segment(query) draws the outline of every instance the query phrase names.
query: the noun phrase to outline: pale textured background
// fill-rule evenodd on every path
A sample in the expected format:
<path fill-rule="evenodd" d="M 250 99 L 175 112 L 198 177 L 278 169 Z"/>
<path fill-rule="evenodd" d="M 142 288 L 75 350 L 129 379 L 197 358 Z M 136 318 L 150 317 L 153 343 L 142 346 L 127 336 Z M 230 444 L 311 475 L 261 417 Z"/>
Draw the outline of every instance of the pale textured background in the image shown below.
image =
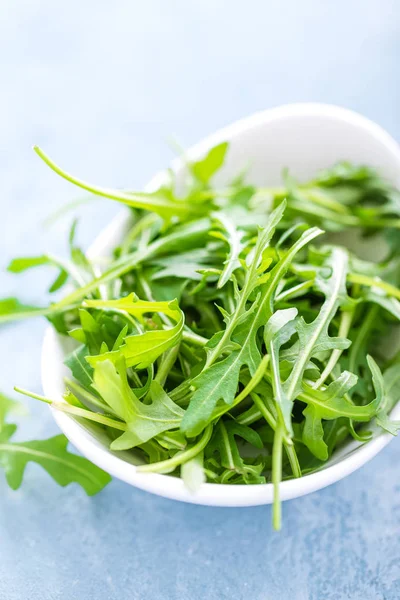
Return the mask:
<path fill-rule="evenodd" d="M 398 66 L 400 46 L 400 3 L 396 0 L 223 1 L 219 0 L 99 1 L 3 0 L 0 10 L 0 193 L 2 212 L 0 255 L 3 266 L 13 255 L 64 250 L 66 228 L 72 217 L 46 231 L 40 224 L 47 215 L 77 194 L 73 188 L 48 172 L 29 148 L 37 142 L 68 169 L 98 183 L 138 189 L 173 156 L 164 140 L 172 133 L 188 145 L 217 128 L 254 111 L 282 103 L 307 100 L 333 102 L 355 109 L 380 123 L 400 140 L 400 91 Z M 79 488 L 59 489 L 40 468 L 29 467 L 23 489 L 12 493 L 0 477 L 0 600 L 171 600 L 224 599 L 363 600 L 400 598 L 400 524 L 399 443 L 397 439 L 378 457 L 354 475 L 330 488 L 284 505 L 284 531 L 280 534 L 272 533 L 270 508 L 238 509 L 212 509 L 181 504 L 147 495 L 115 480 L 100 496 L 89 500 Z M 0 388 L 9 393 L 15 383 L 40 391 L 39 352 L 45 322 L 33 321 L 0 330 Z M 28 300 L 40 300 L 49 276 L 38 272 L 22 278 L 0 274 L 1 296 L 17 293 Z M 86 244 L 119 208 L 100 200 L 96 206 L 82 208 L 81 241 Z M 23 437 L 44 436 L 57 431 L 47 409 L 30 402 L 31 417 L 21 428 Z"/>

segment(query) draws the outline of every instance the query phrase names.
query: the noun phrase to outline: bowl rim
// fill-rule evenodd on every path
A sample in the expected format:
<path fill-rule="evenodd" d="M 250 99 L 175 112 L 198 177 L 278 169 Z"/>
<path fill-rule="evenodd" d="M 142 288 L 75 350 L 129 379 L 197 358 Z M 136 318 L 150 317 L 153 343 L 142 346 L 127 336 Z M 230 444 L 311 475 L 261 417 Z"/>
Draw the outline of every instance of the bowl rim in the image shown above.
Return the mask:
<path fill-rule="evenodd" d="M 253 506 L 273 503 L 273 483 L 251 485 L 235 485 L 208 483 L 202 484 L 200 490 L 194 494 L 187 489 L 180 478 L 167 475 L 137 472 L 136 466 L 124 460 L 100 444 L 79 422 L 55 409 L 50 409 L 58 425 L 73 445 L 89 460 L 113 476 L 145 491 L 168 498 L 196 504 L 226 507 Z M 228 141 L 238 134 L 266 123 L 295 116 L 320 116 L 345 122 L 359 127 L 383 144 L 400 166 L 400 147 L 390 135 L 382 127 L 363 116 L 346 108 L 329 104 L 311 103 L 298 103 L 285 105 L 258 112 L 248 117 L 239 120 L 209 135 L 193 146 L 187 152 L 187 156 L 192 159 L 201 156 L 211 147 L 224 141 Z M 290 479 L 280 482 L 280 496 L 282 500 L 296 498 L 318 490 L 336 482 L 363 466 L 384 448 L 394 438 L 389 433 L 383 433 L 374 439 L 364 444 L 354 443 L 354 449 L 347 456 L 331 465 L 297 479 Z M 43 342 L 41 364 L 42 385 L 46 395 L 54 396 L 54 382 L 59 364 L 59 353 L 54 352 L 57 342 L 57 334 L 50 325 L 46 330 Z M 94 255 L 101 251 L 109 240 L 119 234 L 130 213 L 122 210 L 99 235 L 89 249 L 88 253 Z M 157 188 L 165 177 L 165 170 L 156 174 L 144 189 L 149 192 Z M 392 416 L 400 419 L 400 403 L 392 410 Z M 179 158 L 172 161 L 171 166 L 175 171 L 182 164 Z"/>

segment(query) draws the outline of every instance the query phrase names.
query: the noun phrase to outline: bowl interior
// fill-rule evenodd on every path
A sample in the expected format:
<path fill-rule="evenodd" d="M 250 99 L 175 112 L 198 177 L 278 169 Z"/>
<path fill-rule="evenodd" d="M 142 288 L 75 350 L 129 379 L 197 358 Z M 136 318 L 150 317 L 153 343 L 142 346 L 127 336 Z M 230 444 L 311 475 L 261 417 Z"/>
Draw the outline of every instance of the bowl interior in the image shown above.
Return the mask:
<path fill-rule="evenodd" d="M 320 169 L 328 167 L 341 159 L 377 167 L 383 175 L 399 186 L 400 180 L 400 152 L 396 143 L 379 127 L 358 115 L 336 107 L 308 104 L 287 106 L 257 114 L 223 129 L 190 149 L 187 155 L 191 160 L 201 156 L 212 146 L 223 141 L 229 141 L 229 151 L 226 163 L 216 179 L 217 185 L 226 183 L 245 167 L 248 167 L 248 181 L 260 185 L 275 185 L 281 182 L 282 168 L 288 167 L 292 175 L 300 180 L 310 178 Z M 134 464 L 139 463 L 132 452 L 113 453 L 108 449 L 109 439 L 101 430 L 73 419 L 65 414 L 53 411 L 58 424 L 73 444 L 92 461 L 111 474 L 143 489 L 172 498 L 198 503 L 227 506 L 236 506 L 268 503 L 272 501 L 272 484 L 253 486 L 234 486 L 205 483 L 199 493 L 194 496 L 184 488 L 182 481 L 172 476 L 137 474 Z M 299 496 L 334 482 L 362 465 L 390 441 L 391 436 L 381 435 L 364 446 L 351 440 L 333 455 L 321 471 L 296 480 L 286 481 L 281 484 L 281 498 L 286 499 Z M 72 341 L 59 336 L 52 330 L 48 330 L 43 346 L 42 377 L 45 394 L 59 400 L 64 390 L 63 377 L 69 373 L 63 362 L 64 356 L 72 347 Z M 99 236 L 89 252 L 93 256 L 105 255 L 121 238 L 129 222 L 129 213 L 125 211 Z M 175 160 L 172 166 L 180 182 L 184 181 L 185 171 L 181 161 Z M 146 186 L 149 191 L 157 188 L 165 177 L 161 172 Z M 395 418 L 400 417 L 400 406 L 394 409 Z"/>

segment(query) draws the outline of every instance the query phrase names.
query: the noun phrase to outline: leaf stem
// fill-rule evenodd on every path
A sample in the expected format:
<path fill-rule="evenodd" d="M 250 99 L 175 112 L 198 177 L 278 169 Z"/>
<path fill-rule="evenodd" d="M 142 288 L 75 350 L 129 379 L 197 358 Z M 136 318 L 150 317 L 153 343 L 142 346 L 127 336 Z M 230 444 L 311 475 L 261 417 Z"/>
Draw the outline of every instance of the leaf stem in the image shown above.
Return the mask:
<path fill-rule="evenodd" d="M 312 387 L 316 389 L 323 385 L 326 380 L 329 376 L 336 365 L 344 349 L 334 349 L 331 354 L 329 359 L 323 371 L 318 380 L 314 383 Z M 341 320 L 338 333 L 338 337 L 343 338 L 347 337 L 349 332 L 354 315 L 354 308 L 347 311 L 343 311 L 341 315 Z"/>
<path fill-rule="evenodd" d="M 302 476 L 301 468 L 299 462 L 292 440 L 284 437 L 284 432 L 282 429 L 283 443 L 291 466 L 292 472 L 294 477 L 298 478 Z M 255 405 L 258 409 L 259 415 L 263 417 L 273 430 L 276 431 L 277 425 L 276 419 L 268 409 L 258 394 L 254 392 L 250 394 Z M 243 423 L 244 424 L 251 424 L 249 422 Z M 239 418 L 237 422 L 241 422 Z"/>
<path fill-rule="evenodd" d="M 206 427 L 202 436 L 193 446 L 183 452 L 179 452 L 171 458 L 166 460 L 144 465 L 137 466 L 137 472 L 156 473 L 167 473 L 172 471 L 180 465 L 190 460 L 203 450 L 210 440 L 212 433 L 213 427 L 211 424 Z"/>
<path fill-rule="evenodd" d="M 272 472 L 273 494 L 273 527 L 278 532 L 281 528 L 281 504 L 279 494 L 279 488 L 282 477 L 282 451 L 283 433 L 281 424 L 278 424 L 275 432 L 272 455 Z"/>
<path fill-rule="evenodd" d="M 56 304 L 52 304 L 48 307 L 38 308 L 34 308 L 30 310 L 26 310 L 11 312 L 3 314 L 0 314 L 0 324 L 36 317 L 43 316 L 47 316 L 61 312 L 60 308 Z M 62 311 L 63 313 L 78 307 L 75 305 L 70 304 L 63 306 Z"/>
<path fill-rule="evenodd" d="M 290 298 L 294 298 L 302 295 L 302 292 L 305 291 L 314 285 L 314 279 L 310 279 L 300 283 L 278 294 L 275 299 L 275 303 L 280 303 L 278 302 L 286 301 Z"/>
<path fill-rule="evenodd" d="M 361 347 L 365 339 L 372 324 L 375 320 L 377 316 L 379 308 L 378 305 L 373 305 L 370 309 L 366 317 L 365 317 L 356 337 L 350 349 L 349 356 L 349 368 L 350 372 L 357 374 L 356 362 Z"/>
<path fill-rule="evenodd" d="M 14 391 L 15 391 L 21 394 L 35 399 L 48 404 L 52 404 L 53 400 L 46 397 L 24 389 L 17 386 L 14 386 Z"/>
<path fill-rule="evenodd" d="M 206 338 L 197 334 L 192 331 L 191 331 L 189 327 L 185 325 L 183 330 L 182 335 L 183 340 L 190 344 L 201 347 L 205 347 L 203 346 L 206 345 L 209 340 Z"/>
<path fill-rule="evenodd" d="M 370 277 L 366 275 L 352 273 L 348 273 L 348 280 L 353 283 L 364 285 L 370 287 L 377 287 L 383 290 L 390 296 L 400 299 L 400 290 L 396 287 L 391 284 L 381 280 L 381 279 Z"/>
<path fill-rule="evenodd" d="M 124 422 L 117 421 L 104 415 L 97 413 L 71 405 L 65 402 L 58 402 L 46 397 L 15 386 L 14 389 L 17 392 L 40 401 L 50 405 L 57 410 L 96 422 L 122 431 L 127 431 L 127 426 Z"/>
<path fill-rule="evenodd" d="M 174 214 L 186 216 L 190 214 L 195 214 L 200 212 L 196 204 L 186 202 L 169 200 L 160 193 L 159 195 L 142 192 L 137 192 L 133 193 L 99 187 L 79 179 L 64 171 L 49 158 L 38 146 L 34 146 L 34 150 L 39 157 L 56 173 L 63 178 L 73 184 L 83 189 L 96 195 L 116 200 L 129 206 L 141 209 L 149 210 L 165 216 Z"/>
<path fill-rule="evenodd" d="M 176 360 L 179 352 L 179 344 L 177 344 L 166 352 L 163 356 L 163 358 L 154 380 L 162 386 L 163 386 L 168 376 L 168 375 Z"/>

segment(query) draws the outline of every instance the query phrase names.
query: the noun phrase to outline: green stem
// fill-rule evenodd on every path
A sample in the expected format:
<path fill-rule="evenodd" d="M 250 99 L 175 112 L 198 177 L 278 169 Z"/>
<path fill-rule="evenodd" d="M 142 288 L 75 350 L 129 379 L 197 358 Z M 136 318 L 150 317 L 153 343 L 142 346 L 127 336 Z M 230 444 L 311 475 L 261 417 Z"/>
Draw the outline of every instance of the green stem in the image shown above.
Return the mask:
<path fill-rule="evenodd" d="M 291 439 L 283 437 L 283 443 L 291 466 L 292 472 L 294 477 L 298 478 L 302 476 L 301 468 L 298 459 L 297 454 Z M 275 417 L 272 414 L 267 408 L 259 396 L 259 395 L 254 392 L 252 392 L 251 397 L 255 405 L 258 409 L 258 414 L 263 417 L 273 430 L 276 431 L 277 425 Z M 282 430 L 282 436 L 284 436 L 284 432 Z M 244 424 L 249 424 L 249 422 L 245 422 Z M 256 420 L 258 420 L 258 416 Z"/>
<path fill-rule="evenodd" d="M 0 324 L 36 317 L 43 316 L 49 316 L 61 312 L 60 308 L 55 304 L 48 307 L 31 309 L 31 310 L 11 312 L 1 315 L 0 313 Z M 67 305 L 63 307 L 62 312 L 66 312 L 74 309 L 78 307 L 75 305 Z"/>
<path fill-rule="evenodd" d="M 370 277 L 365 275 L 349 273 L 347 278 L 350 282 L 370 287 L 375 287 L 379 288 L 383 290 L 390 296 L 392 296 L 400 300 L 400 290 L 396 287 L 391 284 L 381 280 L 377 278 Z"/>
<path fill-rule="evenodd" d="M 177 344 L 163 355 L 163 359 L 159 368 L 156 376 L 154 380 L 162 386 L 164 385 L 169 373 L 177 358 L 179 351 L 179 344 Z"/>
<path fill-rule="evenodd" d="M 185 380 L 178 386 L 172 390 L 169 394 L 170 398 L 175 402 L 179 402 L 179 400 L 185 397 L 191 390 L 191 383 L 189 380 Z"/>
<path fill-rule="evenodd" d="M 127 431 L 127 425 L 119 421 L 110 418 L 103 415 L 62 402 L 58 402 L 46 397 L 26 390 L 18 387 L 14 387 L 15 391 L 22 394 L 40 401 L 50 405 L 57 410 L 96 422 L 122 431 Z"/>
<path fill-rule="evenodd" d="M 288 202 L 288 209 L 291 209 L 301 214 L 310 215 L 314 218 L 317 216 L 323 219 L 327 219 L 343 226 L 355 227 L 363 225 L 358 217 L 351 215 L 339 214 L 325 207 L 319 206 L 314 203 L 307 204 L 306 202 L 297 200 L 290 199 Z"/>
<path fill-rule="evenodd" d="M 188 444 L 184 443 L 184 444 L 180 443 L 174 438 L 171 437 L 168 433 L 169 432 L 165 432 L 157 435 L 157 439 L 159 440 L 160 445 L 162 445 L 161 442 L 163 442 L 180 450 L 184 450 Z"/>
<path fill-rule="evenodd" d="M 249 408 L 249 409 L 237 416 L 236 421 L 243 425 L 250 425 L 260 420 L 263 416 L 260 410 L 254 405 Z M 254 391 L 251 395 L 253 398 Z"/>
<path fill-rule="evenodd" d="M 314 203 L 340 214 L 346 215 L 350 214 L 348 207 L 317 190 L 312 188 L 308 189 L 303 189 L 309 199 Z"/>
<path fill-rule="evenodd" d="M 126 424 L 100 414 L 65 403 L 58 402 L 54 402 L 50 405 L 54 408 L 60 411 L 95 422 L 99 423 L 112 428 L 122 431 L 127 431 L 128 429 Z"/>
<path fill-rule="evenodd" d="M 135 223 L 126 236 L 121 247 L 121 255 L 125 255 L 129 253 L 129 249 L 133 242 L 144 230 L 152 227 L 156 222 L 159 218 L 157 214 L 152 213 L 148 213 L 143 216 L 140 220 Z"/>
<path fill-rule="evenodd" d="M 316 389 L 323 385 L 326 380 L 329 376 L 336 365 L 340 357 L 343 352 L 343 349 L 337 349 L 333 350 L 327 363 L 321 375 L 317 381 L 312 385 Z M 354 307 L 350 311 L 343 311 L 341 315 L 341 320 L 338 333 L 338 337 L 342 338 L 346 338 L 349 332 L 350 328 L 354 315 Z"/>
<path fill-rule="evenodd" d="M 369 331 L 377 316 L 379 309 L 378 305 L 373 305 L 370 309 L 361 326 L 358 331 L 358 333 L 350 349 L 349 356 L 349 371 L 353 373 L 357 374 L 356 363 L 359 352 Z"/>
<path fill-rule="evenodd" d="M 111 412 L 111 408 L 109 407 L 103 402 L 98 398 L 89 392 L 82 386 L 75 381 L 68 378 L 64 378 L 64 382 L 67 388 L 77 397 L 81 397 L 87 402 L 96 406 L 103 411 Z"/>
<path fill-rule="evenodd" d="M 197 334 L 192 331 L 191 331 L 189 327 L 185 325 L 183 330 L 182 335 L 183 340 L 192 345 L 203 347 L 206 345 L 209 340 L 206 338 Z"/>
<path fill-rule="evenodd" d="M 136 471 L 145 473 L 168 473 L 173 471 L 177 467 L 193 458 L 207 446 L 212 434 L 213 427 L 211 424 L 206 427 L 200 440 L 191 447 L 183 452 L 179 452 L 169 459 L 154 463 L 138 466 Z"/>
<path fill-rule="evenodd" d="M 132 207 L 151 211 L 161 215 L 172 215 L 172 214 L 184 216 L 201 212 L 198 206 L 194 203 L 170 200 L 161 194 L 157 195 L 143 192 L 127 192 L 99 187 L 79 179 L 66 172 L 56 165 L 38 146 L 34 146 L 34 150 L 38 155 L 53 171 L 66 180 L 75 185 L 93 194 L 115 200 Z"/>
<path fill-rule="evenodd" d="M 262 416 L 274 431 L 276 430 L 276 420 L 272 413 L 268 409 L 260 397 L 256 392 L 251 393 L 251 398 L 255 405 L 258 409 L 260 416 Z"/>
<path fill-rule="evenodd" d="M 222 352 L 233 331 L 236 327 L 237 319 L 241 314 L 245 307 L 250 290 L 256 267 L 254 260 L 253 263 L 247 274 L 245 283 L 239 301 L 235 310 L 235 314 L 237 318 L 232 318 L 225 329 L 222 337 L 216 347 L 212 351 L 208 353 L 204 370 L 209 367 L 215 362 Z"/>
<path fill-rule="evenodd" d="M 15 391 L 24 395 L 40 401 L 49 404 L 53 404 L 53 400 L 41 395 L 26 390 L 17 386 L 13 386 Z"/>
<path fill-rule="evenodd" d="M 314 285 L 314 279 L 310 279 L 288 289 L 282 292 L 276 296 L 275 301 L 277 303 L 288 300 L 288 299 L 297 297 L 302 294 L 303 291 L 305 291 Z"/>
<path fill-rule="evenodd" d="M 273 527 L 278 532 L 281 528 L 281 504 L 279 494 L 279 488 L 282 477 L 282 450 L 283 434 L 282 427 L 279 423 L 275 432 L 272 455 L 272 472 L 273 494 Z"/>

